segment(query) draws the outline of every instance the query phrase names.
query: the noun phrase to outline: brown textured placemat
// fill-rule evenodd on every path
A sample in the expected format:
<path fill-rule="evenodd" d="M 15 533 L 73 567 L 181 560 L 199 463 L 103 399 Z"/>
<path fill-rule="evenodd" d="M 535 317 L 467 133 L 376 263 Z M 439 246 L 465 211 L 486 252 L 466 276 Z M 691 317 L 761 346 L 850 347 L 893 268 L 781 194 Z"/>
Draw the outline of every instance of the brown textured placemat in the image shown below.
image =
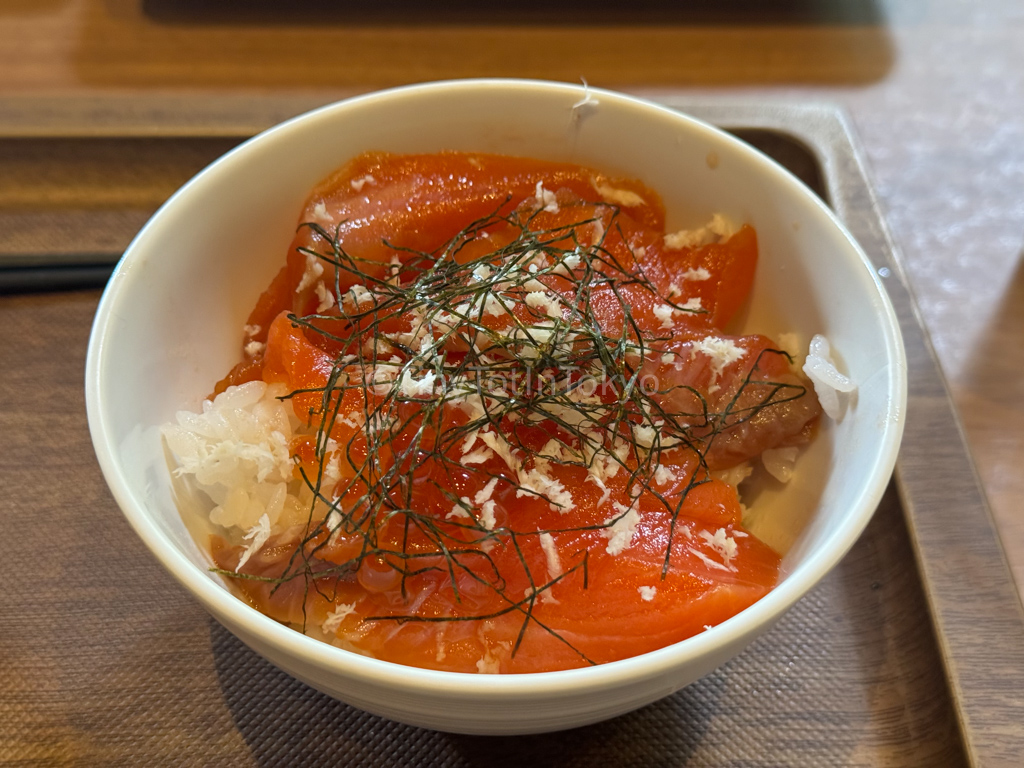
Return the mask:
<path fill-rule="evenodd" d="M 940 372 L 921 325 L 847 126 L 835 108 L 815 105 L 728 103 L 660 94 L 665 103 L 728 127 L 793 170 L 832 205 L 865 249 L 887 286 L 904 330 L 910 378 L 907 425 L 895 483 L 867 534 L 834 574 L 745 655 L 676 696 L 618 720 L 556 736 L 499 740 L 443 736 L 380 721 L 320 696 L 260 661 L 214 624 L 164 575 L 123 523 L 100 479 L 85 431 L 81 389 L 82 360 L 96 293 L 3 298 L 4 291 L 23 290 L 22 266 L 0 270 L 0 559 L 0 575 L 7 590 L 0 604 L 0 764 L 264 764 L 321 762 L 356 765 L 582 764 L 691 765 L 1019 765 L 1024 749 L 1024 616 Z M 64 264 L 38 272 L 54 286 L 97 284 L 67 272 L 116 255 L 138 220 L 200 158 L 298 110 L 294 97 L 228 99 L 96 97 L 73 102 L 29 99 L 21 111 L 0 99 L 0 143 L 12 143 L 3 158 L 23 158 L 13 186 L 0 184 L 0 264 Z M 120 168 L 103 161 L 111 140 L 133 143 Z M 82 178 L 65 186 L 59 174 L 71 157 Z M 863 581 L 871 573 L 877 602 L 872 613 Z M 96 202 L 81 227 L 81 200 Z M 101 176 L 111 182 L 110 190 L 90 191 Z"/>
<path fill-rule="evenodd" d="M 0 762 L 12 765 L 95 764 L 153 765 L 554 766 L 780 766 L 963 765 L 959 733 L 897 496 L 891 489 L 865 535 L 831 575 L 747 651 L 715 672 L 673 696 L 615 720 L 559 734 L 495 738 L 446 735 L 385 721 L 327 698 L 269 665 L 209 618 L 160 567 L 129 528 L 108 493 L 94 459 L 85 419 L 82 386 L 86 341 L 98 294 L 86 292 L 0 298 L 0 548 Z"/>
<path fill-rule="evenodd" d="M 0 133 L 0 267 L 26 267 L 59 264 L 114 263 L 151 214 L 176 190 L 201 169 L 239 143 L 244 137 L 160 137 L 124 135 L 114 137 L 92 136 L 35 137 L 6 135 Z"/>

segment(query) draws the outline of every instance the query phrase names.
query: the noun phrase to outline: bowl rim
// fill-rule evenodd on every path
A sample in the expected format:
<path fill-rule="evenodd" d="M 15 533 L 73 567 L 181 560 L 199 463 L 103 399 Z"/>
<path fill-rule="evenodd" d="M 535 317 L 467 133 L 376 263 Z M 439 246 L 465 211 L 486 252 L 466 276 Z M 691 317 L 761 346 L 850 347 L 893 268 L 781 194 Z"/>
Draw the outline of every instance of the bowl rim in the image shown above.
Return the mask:
<path fill-rule="evenodd" d="M 707 123 L 653 101 L 586 85 L 506 78 L 474 78 L 407 85 L 355 96 L 310 110 L 259 133 L 223 155 L 183 185 L 156 211 L 127 247 L 102 296 L 92 326 L 87 354 L 85 382 L 87 414 L 93 445 L 106 482 L 128 522 L 158 560 L 215 618 L 262 640 L 276 651 L 357 681 L 391 688 L 462 695 L 480 700 L 532 698 L 538 695 L 579 694 L 662 678 L 670 681 L 672 670 L 706 657 L 725 646 L 741 646 L 776 621 L 830 571 L 855 543 L 878 506 L 894 467 L 903 429 L 907 393 L 906 358 L 895 312 L 871 262 L 838 217 L 785 168 L 740 140 Z M 444 91 L 470 97 L 478 90 L 531 93 L 561 93 L 578 98 L 586 96 L 678 121 L 681 128 L 714 144 L 717 152 L 737 153 L 777 184 L 804 199 L 817 216 L 825 216 L 841 235 L 862 266 L 859 272 L 879 300 L 887 366 L 892 371 L 883 439 L 864 488 L 820 546 L 766 596 L 728 620 L 696 636 L 638 656 L 594 666 L 550 672 L 490 675 L 424 669 L 367 657 L 306 636 L 267 617 L 222 588 L 172 543 L 145 514 L 145 499 L 136 493 L 117 460 L 117 444 L 103 398 L 103 362 L 110 342 L 104 332 L 132 282 L 127 278 L 135 261 L 144 258 L 151 231 L 178 206 L 178 200 L 256 152 L 312 121 L 343 119 L 345 113 L 373 106 L 376 102 L 421 96 Z"/>

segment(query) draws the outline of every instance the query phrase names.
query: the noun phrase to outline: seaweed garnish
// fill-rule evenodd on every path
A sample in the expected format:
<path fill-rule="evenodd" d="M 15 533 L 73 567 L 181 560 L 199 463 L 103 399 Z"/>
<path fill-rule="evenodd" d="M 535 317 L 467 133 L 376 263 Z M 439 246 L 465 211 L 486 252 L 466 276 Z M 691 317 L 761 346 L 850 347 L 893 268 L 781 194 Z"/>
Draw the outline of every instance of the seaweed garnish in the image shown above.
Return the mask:
<path fill-rule="evenodd" d="M 444 574 L 458 606 L 460 577 L 498 596 L 501 607 L 495 611 L 436 616 L 400 612 L 362 617 L 363 621 L 421 622 L 478 621 L 514 613 L 523 619 L 512 652 L 517 652 L 531 623 L 571 648 L 570 642 L 536 616 L 535 605 L 554 585 L 578 572 L 587 581 L 589 551 L 577 551 L 560 575 L 537 581 L 522 554 L 522 543 L 539 536 L 613 528 L 644 495 L 665 507 L 672 519 L 661 576 L 667 575 L 678 521 L 688 493 L 711 478 L 707 457 L 717 438 L 769 408 L 804 396 L 804 386 L 760 378 L 762 359 L 781 350 L 763 349 L 730 399 L 717 412 L 697 387 L 679 384 L 652 386 L 644 380 L 645 364 L 665 351 L 669 337 L 644 328 L 632 312 L 629 290 L 659 292 L 636 262 L 624 263 L 605 243 L 612 231 L 621 236 L 616 205 L 582 208 L 578 222 L 544 228 L 536 211 L 495 212 L 471 223 L 434 253 L 392 246 L 392 265 L 381 274 L 381 263 L 347 254 L 338 232 L 310 222 L 312 244 L 299 250 L 333 272 L 333 309 L 288 319 L 337 353 L 324 387 L 293 391 L 284 397 L 320 396 L 307 415 L 315 436 L 313 472 L 300 465 L 301 480 L 312 494 L 305 532 L 278 578 L 220 571 L 226 577 L 273 582 L 275 590 L 297 578 L 331 602 L 341 581 L 353 578 L 370 558 L 396 574 L 404 597 L 409 580 L 428 571 Z M 509 521 L 499 525 L 478 502 L 456 495 L 450 480 L 457 472 L 470 472 L 489 483 L 562 509 L 572 501 L 556 486 L 530 481 L 545 465 L 579 466 L 603 488 L 603 480 L 623 472 L 630 505 L 598 524 L 540 530 Z M 682 493 L 662 494 L 653 479 L 667 451 L 686 451 L 692 467 Z M 491 552 L 496 545 L 511 547 L 530 586 L 525 595 L 513 595 Z M 339 564 L 320 557 L 337 534 L 358 542 L 358 551 Z M 415 500 L 425 485 L 451 504 L 451 512 L 421 509 Z M 621 314 L 621 328 L 603 325 L 593 301 L 598 293 Z M 521 437 L 526 426 L 545 428 L 551 439 L 540 454 Z M 464 458 L 481 442 L 480 454 L 504 458 L 504 470 L 485 460 L 468 464 Z M 513 232 L 514 236 L 475 256 L 491 231 Z M 402 533 L 397 542 L 381 537 L 381 530 L 397 521 Z M 675 312 L 705 312 L 658 297 Z M 450 419 L 453 408 L 466 418 Z M 573 647 L 586 663 L 595 663 Z"/>

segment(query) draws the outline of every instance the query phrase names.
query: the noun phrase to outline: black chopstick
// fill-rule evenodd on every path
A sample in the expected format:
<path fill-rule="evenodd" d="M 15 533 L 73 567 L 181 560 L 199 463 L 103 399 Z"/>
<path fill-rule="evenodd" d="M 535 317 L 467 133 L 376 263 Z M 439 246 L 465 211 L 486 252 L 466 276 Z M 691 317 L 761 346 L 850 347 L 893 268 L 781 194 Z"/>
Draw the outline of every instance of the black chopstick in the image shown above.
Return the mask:
<path fill-rule="evenodd" d="M 106 284 L 115 266 L 112 262 L 102 264 L 85 264 L 57 265 L 42 267 L 8 267 L 0 268 L 0 294 L 32 293 L 103 288 Z"/>

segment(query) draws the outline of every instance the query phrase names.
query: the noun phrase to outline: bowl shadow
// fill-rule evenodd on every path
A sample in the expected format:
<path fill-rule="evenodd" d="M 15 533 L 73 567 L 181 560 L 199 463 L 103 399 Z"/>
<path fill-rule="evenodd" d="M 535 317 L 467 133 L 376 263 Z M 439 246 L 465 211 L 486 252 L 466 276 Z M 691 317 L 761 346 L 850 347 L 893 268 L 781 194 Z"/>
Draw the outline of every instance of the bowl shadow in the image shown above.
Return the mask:
<path fill-rule="evenodd" d="M 649 766 L 684 764 L 698 745 L 716 707 L 716 697 L 723 687 L 723 674 L 717 672 L 674 695 L 642 709 L 605 722 L 561 732 L 522 736 L 473 736 L 439 732 L 399 723 L 364 712 L 319 692 L 283 672 L 252 651 L 215 620 L 210 619 L 210 638 L 215 668 L 228 710 L 257 764 L 265 766 L 319 764 L 337 764 L 367 766 L 588 766 L 602 764 Z"/>

